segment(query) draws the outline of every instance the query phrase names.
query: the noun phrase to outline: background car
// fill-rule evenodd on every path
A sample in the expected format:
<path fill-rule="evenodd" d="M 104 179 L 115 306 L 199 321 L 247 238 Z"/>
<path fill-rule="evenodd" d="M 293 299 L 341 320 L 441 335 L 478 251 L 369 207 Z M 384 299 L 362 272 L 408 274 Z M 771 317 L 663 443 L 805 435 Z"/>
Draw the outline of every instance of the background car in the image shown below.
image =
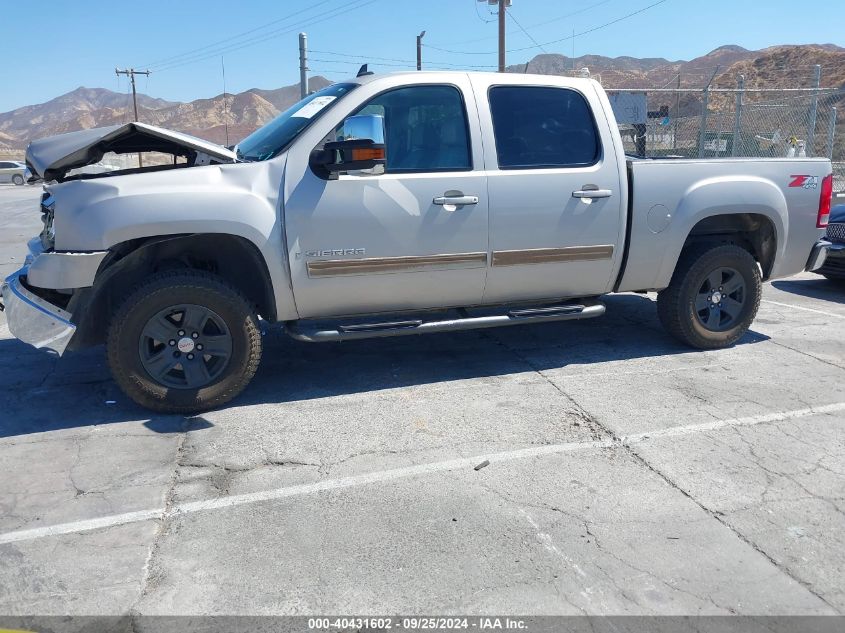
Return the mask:
<path fill-rule="evenodd" d="M 845 281 L 845 204 L 840 204 L 832 207 L 826 232 L 826 237 L 833 245 L 829 250 L 824 265 L 814 272 L 819 273 L 832 280 Z"/>
<path fill-rule="evenodd" d="M 21 185 L 25 184 L 30 175 L 25 163 L 17 161 L 0 161 L 0 183 L 12 183 L 16 185 Z"/>

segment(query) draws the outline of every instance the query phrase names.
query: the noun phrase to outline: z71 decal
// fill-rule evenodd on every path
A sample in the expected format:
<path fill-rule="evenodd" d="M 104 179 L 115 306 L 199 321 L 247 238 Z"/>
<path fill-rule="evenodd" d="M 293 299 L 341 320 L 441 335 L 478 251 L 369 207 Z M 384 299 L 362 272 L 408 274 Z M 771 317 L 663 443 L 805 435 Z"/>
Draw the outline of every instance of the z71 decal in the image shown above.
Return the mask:
<path fill-rule="evenodd" d="M 803 175 L 791 175 L 792 180 L 789 185 L 790 188 L 799 187 L 806 189 L 817 189 L 819 181 L 819 176 Z"/>

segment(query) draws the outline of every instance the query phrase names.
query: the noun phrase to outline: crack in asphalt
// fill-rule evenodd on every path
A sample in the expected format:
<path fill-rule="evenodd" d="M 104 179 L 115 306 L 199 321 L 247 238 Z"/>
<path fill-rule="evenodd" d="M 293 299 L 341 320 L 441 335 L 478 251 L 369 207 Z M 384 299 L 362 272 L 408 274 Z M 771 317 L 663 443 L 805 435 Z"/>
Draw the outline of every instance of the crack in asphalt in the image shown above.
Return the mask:
<path fill-rule="evenodd" d="M 628 443 L 614 431 L 602 423 L 549 377 L 545 374 L 544 370 L 515 348 L 509 346 L 497 337 L 491 335 L 485 331 L 481 334 L 512 354 L 549 384 L 571 403 L 582 419 L 586 420 L 591 427 L 601 431 L 613 444 L 618 444 L 647 469 L 685 497 L 726 528 L 738 538 L 763 557 L 780 572 L 802 587 L 828 607 L 835 613 L 841 613 L 838 609 L 815 589 L 811 583 L 795 575 L 750 538 L 740 532 L 727 520 L 725 515 L 708 507 L 674 481 L 668 475 L 637 452 L 632 444 Z"/>
<path fill-rule="evenodd" d="M 156 556 L 160 547 L 161 538 L 166 534 L 172 510 L 175 500 L 175 493 L 181 469 L 182 458 L 191 428 L 191 418 L 185 418 L 182 426 L 180 439 L 175 452 L 174 463 L 174 470 L 165 493 L 164 504 L 164 510 L 161 516 L 157 521 L 157 527 L 146 559 L 143 568 L 143 574 L 140 584 L 140 590 L 137 599 L 128 611 L 130 631 L 135 631 L 135 619 L 142 614 L 138 607 L 145 596 L 149 593 L 150 589 L 155 587 L 163 571 L 157 569 Z"/>
<path fill-rule="evenodd" d="M 845 370 L 845 366 L 838 364 L 815 355 L 800 349 L 795 348 L 770 338 L 767 342 L 769 342 L 776 346 L 793 351 L 802 355 L 823 363 L 836 369 Z"/>

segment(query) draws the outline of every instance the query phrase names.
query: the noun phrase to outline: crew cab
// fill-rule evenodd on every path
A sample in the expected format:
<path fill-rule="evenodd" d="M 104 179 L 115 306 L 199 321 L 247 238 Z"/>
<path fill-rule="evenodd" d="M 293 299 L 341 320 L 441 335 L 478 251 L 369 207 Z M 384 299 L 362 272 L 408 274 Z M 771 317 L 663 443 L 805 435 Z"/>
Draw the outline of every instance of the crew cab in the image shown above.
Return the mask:
<path fill-rule="evenodd" d="M 1 291 L 11 333 L 22 340 L 58 353 L 104 343 L 116 383 L 135 401 L 154 410 L 189 413 L 219 406 L 236 396 L 254 376 L 262 353 L 261 321 L 282 323 L 286 332 L 303 342 L 336 341 L 598 317 L 606 311 L 600 297 L 608 293 L 657 291 L 657 314 L 669 333 L 690 346 L 709 350 L 732 345 L 747 331 L 758 309 L 762 281 L 820 268 L 830 244 L 821 238 L 831 200 L 831 165 L 827 159 L 628 159 L 609 101 L 599 84 L 590 79 L 494 73 L 425 72 L 378 75 L 364 73 L 309 95 L 230 150 L 202 140 L 141 123 L 77 132 L 32 142 L 26 155 L 30 169 L 47 181 L 41 202 L 45 230 L 30 242 L 26 265 L 6 280 Z M 152 151 L 170 153 L 170 163 L 98 174 L 72 172 L 107 155 Z"/>

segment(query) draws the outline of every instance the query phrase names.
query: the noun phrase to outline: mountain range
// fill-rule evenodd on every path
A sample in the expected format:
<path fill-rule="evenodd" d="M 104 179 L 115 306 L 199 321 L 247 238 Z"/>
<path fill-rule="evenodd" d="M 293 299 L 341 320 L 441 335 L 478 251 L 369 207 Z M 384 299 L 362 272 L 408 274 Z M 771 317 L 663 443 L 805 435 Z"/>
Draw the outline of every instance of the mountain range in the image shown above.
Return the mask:
<path fill-rule="evenodd" d="M 822 66 L 821 87 L 845 88 L 845 48 L 831 44 L 777 46 L 755 51 L 732 45 L 722 46 L 696 59 L 671 61 L 663 58 L 608 57 L 589 55 L 573 58 L 558 54 L 539 54 L 527 63 L 508 66 L 507 71 L 559 75 L 587 68 L 607 89 L 638 89 L 671 87 L 702 88 L 712 79 L 714 87 L 735 87 L 739 74 L 744 75 L 746 87 L 789 88 L 812 86 L 815 64 Z M 299 100 L 299 84 L 271 90 L 255 89 L 186 102 L 174 102 L 142 94 L 138 95 L 139 120 L 156 125 L 196 135 L 221 144 L 233 144 Z M 104 89 L 80 87 L 45 103 L 22 107 L 0 115 L 0 157 L 21 157 L 28 142 L 33 139 L 81 129 L 117 124 L 131 120 L 132 112 L 131 96 Z M 317 90 L 332 83 L 321 75 L 309 80 L 309 90 Z M 710 108 L 719 107 L 719 99 L 713 99 Z"/>
<path fill-rule="evenodd" d="M 220 94 L 214 97 L 186 102 L 174 102 L 137 94 L 139 121 L 188 133 L 222 144 L 235 143 L 298 101 L 300 97 L 300 88 L 298 84 L 272 90 L 252 89 L 236 94 Z M 0 115 L 0 156 L 21 157 L 30 140 L 78 130 L 124 123 L 131 120 L 133 113 L 131 96 L 100 88 L 81 87 L 44 103 L 22 107 Z M 323 77 L 316 76 L 309 79 L 309 90 L 318 90 L 333 83 Z"/>

